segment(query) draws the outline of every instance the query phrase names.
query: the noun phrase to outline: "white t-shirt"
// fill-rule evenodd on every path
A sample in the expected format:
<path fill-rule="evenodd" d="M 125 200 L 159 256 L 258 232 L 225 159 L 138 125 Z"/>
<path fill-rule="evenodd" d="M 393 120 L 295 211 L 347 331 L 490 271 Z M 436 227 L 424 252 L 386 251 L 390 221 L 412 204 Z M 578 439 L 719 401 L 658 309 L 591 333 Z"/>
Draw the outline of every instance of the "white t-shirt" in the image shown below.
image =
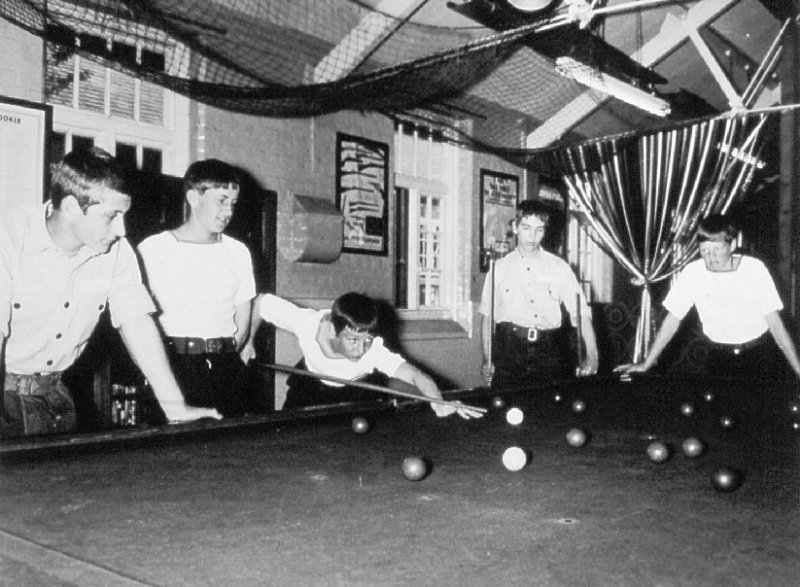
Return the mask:
<path fill-rule="evenodd" d="M 255 285 L 251 258 L 248 248 L 242 243 L 224 234 L 219 242 L 207 244 L 198 244 L 179 241 L 171 232 L 166 231 L 144 239 L 138 248 L 142 258 L 149 288 L 160 310 L 158 319 L 167 336 L 213 338 L 234 336 L 237 330 L 234 319 L 235 307 L 255 297 Z"/>
<path fill-rule="evenodd" d="M 259 314 L 264 320 L 292 333 L 296 336 L 308 370 L 321 375 L 328 375 L 347 380 L 356 380 L 377 370 L 392 378 L 405 360 L 402 356 L 387 349 L 381 337 L 375 337 L 369 350 L 357 361 L 352 361 L 346 358 L 332 358 L 325 355 L 316 339 L 321 320 L 330 313 L 329 310 L 317 310 L 302 308 L 273 294 L 266 294 L 260 303 Z M 322 382 L 332 386 L 341 386 L 342 384 L 321 379 Z"/>
<path fill-rule="evenodd" d="M 735 256 L 733 260 L 740 259 L 738 266 L 734 271 L 720 272 L 708 271 L 702 259 L 689 263 L 680 274 L 663 302 L 665 308 L 679 318 L 683 318 L 692 306 L 696 306 L 704 332 L 712 341 L 728 344 L 740 344 L 757 338 L 769 328 L 764 317 L 775 311 L 780 311 L 783 306 L 773 281 L 767 269 L 760 260 L 746 256 Z"/>

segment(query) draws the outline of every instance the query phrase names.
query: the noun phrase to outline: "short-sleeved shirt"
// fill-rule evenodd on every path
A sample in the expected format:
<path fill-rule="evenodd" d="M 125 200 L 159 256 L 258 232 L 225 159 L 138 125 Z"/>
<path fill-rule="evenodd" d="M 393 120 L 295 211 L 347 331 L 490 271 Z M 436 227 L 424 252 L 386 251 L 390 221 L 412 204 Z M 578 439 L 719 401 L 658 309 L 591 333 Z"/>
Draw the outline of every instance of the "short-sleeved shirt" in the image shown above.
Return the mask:
<path fill-rule="evenodd" d="M 783 306 L 773 280 L 767 269 L 760 260 L 747 256 L 735 256 L 740 260 L 735 270 L 723 272 L 708 271 L 702 258 L 689 263 L 679 275 L 663 302 L 664 307 L 678 318 L 683 318 L 692 306 L 696 306 L 704 332 L 712 341 L 728 344 L 739 344 L 755 339 L 767 331 L 768 327 L 765 316 L 775 311 L 780 311 Z"/>
<path fill-rule="evenodd" d="M 562 326 L 562 302 L 569 313 L 573 325 L 577 325 L 578 315 L 592 317 L 587 302 L 573 271 L 563 259 L 547 251 L 541 250 L 535 259 L 526 258 L 516 249 L 494 263 L 494 322 L 510 322 L 529 328 L 552 329 Z M 486 316 L 491 316 L 492 284 L 492 273 L 488 272 L 485 279 L 478 313 Z"/>
<path fill-rule="evenodd" d="M 7 372 L 22 374 L 62 371 L 71 365 L 84 348 L 104 309 L 109 306 L 112 323 L 116 328 L 136 317 L 153 312 L 154 305 L 142 282 L 136 256 L 126 239 L 117 240 L 106 253 L 99 253 L 85 246 L 70 257 L 55 244 L 47 229 L 46 219 L 51 207 L 47 205 L 19 207 L 4 211 L 0 223 L 0 332 L 7 337 L 5 363 Z"/>
<path fill-rule="evenodd" d="M 392 378 L 405 360 L 402 356 L 387 349 L 381 337 L 375 337 L 369 350 L 357 361 L 352 361 L 346 358 L 332 358 L 325 355 L 316 339 L 320 323 L 330 312 L 326 310 L 317 310 L 301 308 L 290 302 L 272 294 L 266 294 L 262 299 L 259 309 L 260 316 L 277 327 L 289 331 L 296 336 L 308 370 L 321 375 L 328 375 L 347 380 L 356 380 L 377 370 Z M 340 386 L 341 384 L 322 379 L 323 383 L 334 386 Z"/>
<path fill-rule="evenodd" d="M 226 235 L 221 235 L 221 239 L 214 243 L 202 244 L 179 241 L 169 230 L 144 239 L 138 248 L 143 260 L 147 283 L 159 308 L 158 320 L 167 336 L 213 338 L 235 336 L 237 328 L 234 318 L 236 307 L 256 297 L 251 254 L 243 243 Z"/>

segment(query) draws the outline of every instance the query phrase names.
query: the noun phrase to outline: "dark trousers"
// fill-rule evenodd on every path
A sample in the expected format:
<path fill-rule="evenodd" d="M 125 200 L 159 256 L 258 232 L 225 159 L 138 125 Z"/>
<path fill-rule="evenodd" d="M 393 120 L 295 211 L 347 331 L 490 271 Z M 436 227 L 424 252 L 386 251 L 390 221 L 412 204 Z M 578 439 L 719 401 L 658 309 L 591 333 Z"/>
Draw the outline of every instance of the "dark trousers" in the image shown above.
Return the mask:
<path fill-rule="evenodd" d="M 327 405 L 345 402 L 365 402 L 383 399 L 378 392 L 353 386 L 346 385 L 338 387 L 324 384 L 321 380 L 314 377 L 296 374 L 291 374 L 287 379 L 288 390 L 282 409 L 291 409 Z M 377 373 L 360 380 L 366 383 L 385 385 L 385 378 Z M 301 360 L 294 368 L 306 370 L 305 360 Z"/>
<path fill-rule="evenodd" d="M 169 354 L 172 368 L 187 403 L 192 406 L 215 408 L 225 417 L 242 415 L 249 410 L 249 399 L 247 370 L 236 351 L 216 353 L 181 354 L 172 350 Z"/>
<path fill-rule="evenodd" d="M 757 339 L 741 345 L 722 344 L 708 341 L 709 349 L 706 365 L 706 375 L 713 377 L 743 379 L 779 379 L 784 377 L 784 372 L 781 352 L 770 333 L 766 332 Z"/>
<path fill-rule="evenodd" d="M 18 375 L 9 373 L 5 375 L 2 403 L 0 411 L 0 435 L 4 437 L 65 433 L 73 431 L 76 427 L 76 413 L 72 397 L 66 385 L 62 382 L 60 374 L 31 375 Z"/>
<path fill-rule="evenodd" d="M 497 324 L 493 340 L 492 354 L 495 371 L 491 386 L 497 390 L 526 386 L 534 387 L 560 381 L 568 376 L 574 367 L 571 363 L 571 354 L 568 344 L 568 331 L 564 328 L 549 332 L 536 341 L 529 341 L 505 323 Z"/>

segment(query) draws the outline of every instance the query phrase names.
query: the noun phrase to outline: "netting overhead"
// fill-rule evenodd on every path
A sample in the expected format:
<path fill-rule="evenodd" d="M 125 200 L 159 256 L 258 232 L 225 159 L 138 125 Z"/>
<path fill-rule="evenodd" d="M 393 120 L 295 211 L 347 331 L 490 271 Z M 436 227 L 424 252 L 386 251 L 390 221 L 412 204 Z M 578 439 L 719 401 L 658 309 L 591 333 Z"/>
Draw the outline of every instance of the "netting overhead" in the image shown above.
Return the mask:
<path fill-rule="evenodd" d="M 518 25 L 496 33 L 482 26 L 452 28 L 422 24 L 413 20 L 414 10 L 423 7 L 428 0 L 395 0 L 408 8 L 403 18 L 391 16 L 356 0 L 153 0 L 123 1 L 4 0 L 0 7 L 0 17 L 48 40 L 49 59 L 61 59 L 73 52 L 198 100 L 228 110 L 263 116 L 302 117 L 348 109 L 381 112 L 391 116 L 428 119 L 451 127 L 450 139 L 501 153 L 525 154 L 541 145 L 549 148 L 571 144 L 592 137 L 561 127 L 546 132 L 544 122 L 575 105 L 577 121 L 584 106 L 579 98 L 602 107 L 595 134 L 662 127 L 669 122 L 613 99 L 557 72 L 553 60 L 532 49 L 532 41 L 549 30 L 553 43 L 563 31 L 577 31 L 581 24 L 565 12 L 567 3 L 553 2 L 542 13 L 515 21 Z M 532 145 L 529 135 L 538 129 L 538 142 Z M 590 35 L 572 40 L 573 49 Z"/>

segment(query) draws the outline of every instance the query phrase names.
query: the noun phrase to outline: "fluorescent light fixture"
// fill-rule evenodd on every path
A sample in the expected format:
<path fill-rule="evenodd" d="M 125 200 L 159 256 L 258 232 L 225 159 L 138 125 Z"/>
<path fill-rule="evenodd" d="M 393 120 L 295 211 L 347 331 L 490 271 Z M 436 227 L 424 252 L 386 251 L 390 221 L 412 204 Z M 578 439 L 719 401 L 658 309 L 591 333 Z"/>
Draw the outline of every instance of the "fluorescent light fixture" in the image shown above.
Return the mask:
<path fill-rule="evenodd" d="M 668 102 L 650 94 L 618 79 L 577 61 L 570 57 L 563 56 L 556 59 L 556 72 L 595 90 L 611 96 L 657 116 L 664 117 L 670 113 L 671 108 Z"/>
<path fill-rule="evenodd" d="M 541 10 L 547 7 L 552 3 L 552 0 L 507 0 L 507 3 L 518 10 L 525 12 L 533 12 Z"/>

